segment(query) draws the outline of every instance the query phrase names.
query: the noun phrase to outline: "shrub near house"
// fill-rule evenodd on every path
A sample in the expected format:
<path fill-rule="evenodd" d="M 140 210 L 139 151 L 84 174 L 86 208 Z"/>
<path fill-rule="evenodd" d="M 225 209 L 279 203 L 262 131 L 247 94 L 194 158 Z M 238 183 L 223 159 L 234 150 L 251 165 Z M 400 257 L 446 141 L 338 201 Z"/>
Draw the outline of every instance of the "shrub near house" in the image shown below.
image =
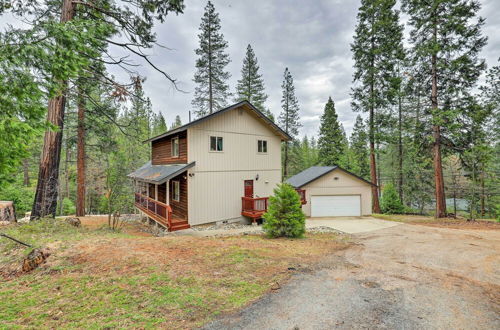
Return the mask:
<path fill-rule="evenodd" d="M 290 184 L 284 183 L 274 189 L 274 195 L 270 197 L 269 201 L 268 212 L 264 214 L 264 220 L 263 229 L 269 237 L 302 237 L 305 232 L 305 216 L 302 210 L 300 196 Z"/>
<path fill-rule="evenodd" d="M 381 209 L 383 213 L 388 214 L 397 214 L 404 213 L 404 207 L 400 200 L 399 196 L 393 184 L 389 183 L 383 189 L 381 200 Z"/>

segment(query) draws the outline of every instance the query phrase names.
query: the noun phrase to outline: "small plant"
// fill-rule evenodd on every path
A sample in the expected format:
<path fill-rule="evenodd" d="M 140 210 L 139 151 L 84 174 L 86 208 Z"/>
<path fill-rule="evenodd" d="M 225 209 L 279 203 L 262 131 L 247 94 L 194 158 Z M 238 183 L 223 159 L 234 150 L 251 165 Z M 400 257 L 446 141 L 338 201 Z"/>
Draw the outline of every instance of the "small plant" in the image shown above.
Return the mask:
<path fill-rule="evenodd" d="M 393 184 L 389 183 L 384 186 L 380 203 L 383 214 L 402 214 L 405 210 L 404 205 L 400 202 L 399 196 Z"/>
<path fill-rule="evenodd" d="M 274 190 L 274 196 L 270 196 L 268 210 L 263 216 L 265 221 L 263 225 L 263 229 L 269 237 L 291 237 L 295 238 L 302 237 L 305 232 L 305 216 L 302 210 L 301 205 L 300 196 L 291 185 L 285 183 L 279 185 Z"/>

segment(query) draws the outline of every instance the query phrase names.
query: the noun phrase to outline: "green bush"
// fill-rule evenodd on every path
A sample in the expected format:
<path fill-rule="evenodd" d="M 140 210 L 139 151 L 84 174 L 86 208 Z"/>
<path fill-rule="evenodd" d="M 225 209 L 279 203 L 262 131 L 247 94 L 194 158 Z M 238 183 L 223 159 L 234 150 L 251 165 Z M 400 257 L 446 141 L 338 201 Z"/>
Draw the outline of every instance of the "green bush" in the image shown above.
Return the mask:
<path fill-rule="evenodd" d="M 302 237 L 305 232 L 305 216 L 302 210 L 300 198 L 298 194 L 291 185 L 285 183 L 279 185 L 274 190 L 274 195 L 269 198 L 268 212 L 263 215 L 264 220 L 263 229 L 269 237 Z"/>
<path fill-rule="evenodd" d="M 62 214 L 60 215 L 73 215 L 76 213 L 76 209 L 75 205 L 72 200 L 68 199 L 70 198 L 65 197 L 62 202 Z"/>
<path fill-rule="evenodd" d="M 33 187 L 24 187 L 21 182 L 17 182 L 11 183 L 7 183 L 2 187 L 0 187 L 0 200 L 13 201 L 16 213 L 17 218 L 23 218 L 26 212 L 30 212 L 33 203 L 34 197 L 35 192 Z"/>
<path fill-rule="evenodd" d="M 399 198 L 399 196 L 393 184 L 389 183 L 384 186 L 380 203 L 381 209 L 384 214 L 399 214 L 404 213 L 405 209 Z"/>

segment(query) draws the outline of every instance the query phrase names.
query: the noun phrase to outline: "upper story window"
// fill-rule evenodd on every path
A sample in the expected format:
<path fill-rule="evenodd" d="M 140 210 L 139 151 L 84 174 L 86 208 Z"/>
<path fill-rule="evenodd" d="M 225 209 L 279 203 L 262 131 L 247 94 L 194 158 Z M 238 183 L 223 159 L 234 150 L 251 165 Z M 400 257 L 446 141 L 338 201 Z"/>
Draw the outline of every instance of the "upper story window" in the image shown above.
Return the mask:
<path fill-rule="evenodd" d="M 267 153 L 267 140 L 258 140 L 258 153 Z"/>
<path fill-rule="evenodd" d="M 223 151 L 223 137 L 211 136 L 210 137 L 210 151 L 214 151 L 221 152 Z"/>
<path fill-rule="evenodd" d="M 175 201 L 180 201 L 180 181 L 172 181 L 172 199 Z"/>
<path fill-rule="evenodd" d="M 179 139 L 178 137 L 171 139 L 171 156 L 174 157 L 179 157 Z"/>

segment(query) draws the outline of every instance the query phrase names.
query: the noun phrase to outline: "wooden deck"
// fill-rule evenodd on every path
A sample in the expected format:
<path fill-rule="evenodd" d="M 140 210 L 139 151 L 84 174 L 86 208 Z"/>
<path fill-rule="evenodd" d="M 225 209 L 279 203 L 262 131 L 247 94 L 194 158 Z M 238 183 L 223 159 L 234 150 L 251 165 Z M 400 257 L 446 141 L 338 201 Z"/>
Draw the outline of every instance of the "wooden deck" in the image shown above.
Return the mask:
<path fill-rule="evenodd" d="M 168 205 L 143 195 L 136 193 L 135 196 L 135 206 L 143 212 L 150 218 L 169 231 L 174 231 L 191 228 L 187 220 L 178 218 L 173 216 L 171 207 Z"/>
<path fill-rule="evenodd" d="M 260 218 L 267 212 L 268 202 L 268 197 L 260 197 L 256 198 L 248 197 L 242 197 L 242 215 L 250 218 L 254 221 Z"/>

